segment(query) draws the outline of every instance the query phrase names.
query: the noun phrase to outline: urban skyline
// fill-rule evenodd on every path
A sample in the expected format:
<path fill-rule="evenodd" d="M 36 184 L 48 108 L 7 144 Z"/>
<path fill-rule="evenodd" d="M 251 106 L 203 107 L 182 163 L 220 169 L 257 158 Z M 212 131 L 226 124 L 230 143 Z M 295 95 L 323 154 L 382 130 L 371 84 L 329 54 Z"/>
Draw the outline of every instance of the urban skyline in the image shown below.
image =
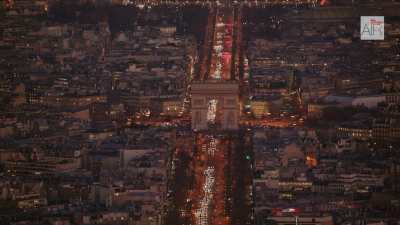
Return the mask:
<path fill-rule="evenodd" d="M 0 5 L 0 223 L 14 225 L 260 225 L 332 225 L 336 224 L 363 225 L 400 224 L 400 2 L 393 0 L 281 0 L 245 1 L 55 0 L 5 0 Z"/>

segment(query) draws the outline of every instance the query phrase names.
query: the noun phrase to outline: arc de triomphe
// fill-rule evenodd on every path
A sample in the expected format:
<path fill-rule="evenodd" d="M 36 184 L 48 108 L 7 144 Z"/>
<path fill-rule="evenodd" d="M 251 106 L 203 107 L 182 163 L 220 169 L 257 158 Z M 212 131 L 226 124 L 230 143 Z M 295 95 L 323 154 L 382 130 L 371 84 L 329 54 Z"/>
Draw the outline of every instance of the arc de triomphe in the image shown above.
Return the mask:
<path fill-rule="evenodd" d="M 239 84 L 235 81 L 222 81 L 209 80 L 205 81 L 199 81 L 192 83 L 191 90 L 192 128 L 194 130 L 208 130 L 210 123 L 214 123 L 220 128 L 224 130 L 234 130 L 238 129 L 238 121 L 240 108 L 239 101 Z M 216 103 L 215 115 L 212 121 L 210 121 L 210 103 Z"/>

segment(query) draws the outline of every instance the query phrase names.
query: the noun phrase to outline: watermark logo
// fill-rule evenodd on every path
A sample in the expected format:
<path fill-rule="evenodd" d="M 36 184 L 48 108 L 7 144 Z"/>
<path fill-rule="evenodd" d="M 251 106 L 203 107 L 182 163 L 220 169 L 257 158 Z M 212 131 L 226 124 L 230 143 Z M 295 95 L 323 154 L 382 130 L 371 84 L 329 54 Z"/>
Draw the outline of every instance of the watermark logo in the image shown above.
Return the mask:
<path fill-rule="evenodd" d="M 382 16 L 361 16 L 360 31 L 360 36 L 361 40 L 384 40 L 384 17 Z"/>

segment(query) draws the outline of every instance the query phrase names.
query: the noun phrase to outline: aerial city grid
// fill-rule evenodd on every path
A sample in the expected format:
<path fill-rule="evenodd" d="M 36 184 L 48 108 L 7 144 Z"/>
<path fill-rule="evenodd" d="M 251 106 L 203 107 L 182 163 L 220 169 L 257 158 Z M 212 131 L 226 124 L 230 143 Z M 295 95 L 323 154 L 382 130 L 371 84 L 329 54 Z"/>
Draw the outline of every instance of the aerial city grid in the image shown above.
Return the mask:
<path fill-rule="evenodd" d="M 337 225 L 400 225 L 400 0 L 88 0 L 1 0 L 0 5 L 0 225 Z"/>

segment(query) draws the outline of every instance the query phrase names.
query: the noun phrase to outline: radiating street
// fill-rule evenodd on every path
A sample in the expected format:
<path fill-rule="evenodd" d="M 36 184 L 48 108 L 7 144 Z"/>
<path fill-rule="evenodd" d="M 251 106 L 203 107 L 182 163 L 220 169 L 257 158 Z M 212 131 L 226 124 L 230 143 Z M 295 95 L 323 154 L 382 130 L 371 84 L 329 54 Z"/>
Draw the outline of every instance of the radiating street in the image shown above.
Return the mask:
<path fill-rule="evenodd" d="M 190 163 L 184 155 L 177 155 L 177 160 L 187 162 L 180 164 L 181 168 L 175 168 L 177 175 L 180 174 L 180 178 L 176 177 L 175 182 L 180 183 L 175 186 L 172 191 L 175 197 L 172 204 L 175 210 L 170 210 L 168 224 L 179 223 L 184 224 L 209 225 L 248 224 L 251 219 L 251 200 L 250 196 L 251 178 L 250 144 L 244 131 L 222 131 L 220 126 L 221 122 L 221 104 L 225 103 L 223 98 L 208 99 L 207 113 L 206 118 L 209 126 L 207 130 L 196 131 L 191 135 L 187 135 L 187 139 L 193 141 L 192 149 L 186 149 L 186 155 L 190 155 Z M 241 19 L 240 14 L 240 9 L 228 7 L 218 7 L 210 10 L 207 29 L 197 79 L 204 81 L 221 83 L 234 81 L 239 82 L 240 36 Z M 182 176 L 187 176 L 183 180 Z"/>

